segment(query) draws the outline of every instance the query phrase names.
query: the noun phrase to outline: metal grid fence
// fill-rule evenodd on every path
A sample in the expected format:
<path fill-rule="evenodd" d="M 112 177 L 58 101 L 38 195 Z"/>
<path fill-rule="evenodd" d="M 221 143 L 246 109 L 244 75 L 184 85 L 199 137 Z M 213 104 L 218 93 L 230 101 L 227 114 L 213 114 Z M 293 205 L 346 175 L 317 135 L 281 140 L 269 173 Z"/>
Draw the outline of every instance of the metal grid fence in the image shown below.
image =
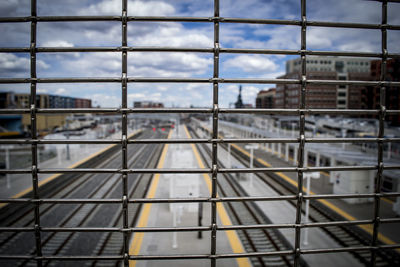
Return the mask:
<path fill-rule="evenodd" d="M 301 0 L 301 20 L 295 20 L 234 18 L 220 17 L 219 0 L 214 0 L 214 13 L 212 17 L 178 17 L 128 16 L 127 10 L 128 0 L 122 0 L 122 16 L 37 16 L 37 0 L 31 0 L 31 15 L 26 17 L 1 17 L 0 23 L 31 23 L 30 47 L 14 48 L 0 48 L 0 53 L 30 53 L 30 78 L 0 78 L 0 84 L 25 83 L 30 85 L 30 109 L 1 109 L 0 114 L 30 114 L 31 122 L 31 139 L 0 140 L 4 144 L 31 144 L 32 164 L 30 169 L 1 170 L 0 173 L 19 174 L 32 174 L 33 199 L 1 199 L 1 203 L 31 203 L 35 206 L 34 227 L 1 227 L 0 231 L 33 231 L 36 241 L 36 255 L 1 255 L 0 259 L 34 259 L 40 267 L 44 260 L 122 260 L 127 267 L 130 260 L 181 259 L 209 259 L 214 267 L 217 259 L 228 258 L 280 255 L 294 255 L 294 266 L 298 266 L 302 254 L 345 252 L 367 250 L 371 252 L 371 265 L 375 266 L 377 250 L 400 248 L 400 244 L 390 245 L 378 245 L 379 224 L 400 222 L 398 218 L 380 219 L 380 201 L 383 196 L 399 197 L 400 193 L 384 193 L 380 191 L 383 170 L 399 169 L 400 165 L 384 166 L 383 161 L 383 145 L 389 142 L 399 142 L 400 138 L 384 138 L 384 123 L 386 115 L 400 115 L 400 110 L 386 110 L 385 97 L 386 87 L 393 86 L 400 87 L 400 82 L 386 81 L 386 67 L 388 58 L 399 58 L 400 54 L 389 53 L 387 49 L 387 30 L 400 30 L 400 25 L 387 25 L 387 0 L 382 0 L 382 19 L 380 24 L 311 21 L 306 17 L 306 0 Z M 97 140 L 44 140 L 38 139 L 36 128 L 37 113 L 97 113 L 122 114 L 122 139 Z M 127 140 L 127 116 L 132 113 L 203 113 L 212 115 L 212 139 L 157 139 Z M 139 47 L 127 46 L 127 31 L 128 23 L 137 21 L 178 22 L 195 22 L 212 23 L 214 27 L 214 48 Z M 140 78 L 129 77 L 127 71 L 128 53 L 140 52 L 181 52 L 212 53 L 214 60 L 212 78 Z M 122 108 L 60 109 L 37 108 L 35 104 L 37 83 L 121 83 Z M 36 55 L 44 52 L 121 52 L 122 68 L 120 77 L 98 78 L 94 77 L 76 78 L 41 78 L 36 75 Z M 123 191 L 121 199 L 46 199 L 40 197 L 38 190 L 38 174 L 50 173 L 119 173 L 123 182 Z M 121 47 L 37 47 L 37 24 L 41 22 L 66 22 L 69 21 L 120 21 L 122 29 Z M 208 143 L 212 145 L 212 167 L 203 169 L 128 169 L 127 146 L 135 143 L 157 144 L 176 143 Z M 127 97 L 127 83 L 157 83 L 208 83 L 213 85 L 213 103 L 211 108 L 164 108 L 150 109 L 128 108 Z M 211 173 L 212 181 L 211 198 L 137 199 L 128 199 L 127 176 L 131 173 Z M 38 144 L 120 144 L 122 151 L 122 169 L 52 169 L 38 168 Z M 242 109 L 220 108 L 218 103 L 220 83 L 287 84 L 297 84 L 301 85 L 299 109 Z M 148 228 L 129 228 L 128 223 L 128 205 L 134 203 L 170 203 L 203 202 L 211 203 L 211 225 L 199 227 Z M 106 228 L 73 228 L 41 227 L 39 209 L 42 203 L 121 203 L 123 210 L 123 226 Z M 222 143 L 299 143 L 298 167 L 231 169 L 218 167 L 217 146 Z M 290 25 L 299 26 L 301 31 L 301 48 L 297 50 L 220 48 L 219 23 L 265 24 L 272 25 Z M 299 55 L 301 59 L 301 79 L 251 79 L 231 78 L 227 79 L 219 77 L 219 57 L 221 53 L 279 55 Z M 222 139 L 218 135 L 218 126 L 219 114 L 234 113 L 299 115 L 299 134 L 297 138 Z M 277 172 L 275 171 L 296 172 L 298 176 L 297 194 L 293 196 L 269 197 L 217 197 L 217 177 L 219 173 L 232 173 Z M 124 247 L 122 255 L 106 256 L 61 256 L 43 255 L 41 245 L 41 232 L 120 232 L 124 238 Z M 171 232 L 174 231 L 211 231 L 211 248 L 209 254 L 193 255 L 171 255 L 167 256 L 129 255 L 129 238 L 133 232 Z M 296 219 L 294 224 L 244 225 L 222 226 L 217 224 L 217 202 L 238 201 L 256 201 L 285 200 L 297 200 Z M 254 229 L 289 228 L 295 229 L 295 242 L 293 251 L 262 252 L 235 254 L 218 254 L 216 250 L 217 231 Z M 380 81 L 336 80 L 314 80 L 306 78 L 306 58 L 309 55 L 364 57 L 382 59 Z M 307 85 L 339 85 L 378 86 L 380 90 L 380 108 L 376 110 L 332 109 L 305 109 Z M 358 29 L 381 29 L 381 53 L 326 51 L 317 51 L 307 50 L 306 39 L 307 28 L 313 26 Z M 375 192 L 371 194 L 323 195 L 303 196 L 303 173 L 311 171 L 337 171 L 341 170 L 377 170 Z M 369 166 L 304 167 L 304 149 L 306 143 L 354 143 L 357 142 L 372 142 L 378 145 L 377 164 Z M 311 114 L 350 115 L 366 114 L 378 116 L 379 131 L 377 138 L 305 138 L 305 116 Z M 318 223 L 301 223 L 301 206 L 306 199 L 355 198 L 374 198 L 374 220 L 366 220 Z M 300 237 L 301 229 L 319 226 L 373 224 L 373 235 L 369 246 L 319 249 L 301 249 Z"/>

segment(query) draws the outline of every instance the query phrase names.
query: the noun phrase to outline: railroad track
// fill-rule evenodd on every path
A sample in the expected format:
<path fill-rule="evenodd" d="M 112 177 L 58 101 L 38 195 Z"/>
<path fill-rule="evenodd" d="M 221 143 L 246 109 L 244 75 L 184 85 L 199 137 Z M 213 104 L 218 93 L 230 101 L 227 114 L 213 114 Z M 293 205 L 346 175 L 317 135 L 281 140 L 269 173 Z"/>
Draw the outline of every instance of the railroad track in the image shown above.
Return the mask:
<path fill-rule="evenodd" d="M 113 227 L 122 225 L 122 204 L 108 204 L 104 205 L 82 204 L 41 204 L 40 209 L 41 226 L 46 227 Z M 42 232 L 41 235 L 43 255 L 71 256 L 90 255 L 121 255 L 123 244 L 122 233 L 74 232 Z M 40 192 L 43 198 L 81 199 L 92 198 L 97 199 L 118 198 L 122 197 L 122 182 L 119 174 L 112 174 L 102 173 L 100 174 L 86 174 L 80 175 L 70 183 L 66 182 L 57 190 L 45 192 Z M 34 236 L 32 232 L 0 232 L 0 254 L 36 255 Z M 143 168 L 155 166 L 157 160 L 161 150 L 161 145 L 128 144 L 128 167 L 133 168 Z M 9 211 L 0 214 L 0 225 L 8 227 L 29 227 L 33 225 L 34 212 L 29 205 L 24 205 L 10 216 Z M 129 174 L 128 179 L 128 187 L 129 197 L 144 198 L 151 180 L 151 175 Z M 96 167 L 101 168 L 121 168 L 121 153 L 116 152 Z M 36 261 L 22 260 L 14 261 L 0 261 L 1 266 L 36 266 Z M 129 205 L 129 225 L 134 226 L 140 210 L 140 205 Z M 82 261 L 78 262 L 70 261 L 66 262 L 44 261 L 43 266 L 64 266 L 83 265 Z M 166 135 L 158 132 L 155 133 L 148 131 L 143 134 L 143 138 L 155 138 L 166 137 Z M 111 262 L 85 262 L 84 265 L 105 265 L 110 266 Z M 119 262 L 115 262 L 116 267 Z"/>
<path fill-rule="evenodd" d="M 353 247 L 370 246 L 371 242 L 371 237 L 357 226 L 329 226 L 320 228 L 329 235 L 334 240 L 343 247 Z M 293 195 L 297 194 L 297 188 L 282 179 L 275 173 L 255 173 L 254 176 L 260 178 L 261 181 L 273 189 L 280 195 Z M 346 219 L 326 207 L 322 204 L 315 200 L 310 200 L 310 204 L 309 217 L 312 222 L 322 222 L 345 221 Z M 400 266 L 400 255 L 393 250 L 385 250 L 377 250 L 376 266 Z M 361 250 L 359 251 L 350 251 L 360 262 L 366 266 L 370 265 L 370 250 Z M 245 166 L 249 167 L 249 161 L 248 156 L 231 146 L 231 155 L 239 161 Z M 254 160 L 254 167 L 266 167 Z M 296 201 L 288 201 L 292 205 L 296 207 Z M 302 212 L 305 213 L 305 203 L 302 208 Z M 221 144 L 221 146 L 226 147 L 226 144 Z"/>
<path fill-rule="evenodd" d="M 254 229 L 252 230 L 245 230 L 237 231 L 246 252 L 260 252 L 283 251 L 293 250 L 292 246 L 277 229 Z M 227 202 L 227 210 L 234 225 L 247 225 L 268 224 L 272 223 L 264 213 L 259 208 L 254 202 Z M 237 181 L 229 173 L 219 176 L 217 183 L 218 185 L 218 193 L 222 196 L 227 196 L 231 197 L 236 196 L 248 196 L 245 191 Z M 292 266 L 294 258 L 291 254 L 290 256 L 250 257 L 252 265 L 256 267 L 260 266 Z M 209 146 L 197 144 L 197 146 L 200 153 L 204 159 L 211 157 L 211 151 Z M 308 266 L 305 261 L 301 259 L 301 266 Z M 189 128 L 189 130 L 193 136 L 198 137 L 196 133 Z M 218 163 L 221 168 L 225 165 L 219 161 Z M 209 164 L 208 160 L 204 160 L 205 164 Z"/>

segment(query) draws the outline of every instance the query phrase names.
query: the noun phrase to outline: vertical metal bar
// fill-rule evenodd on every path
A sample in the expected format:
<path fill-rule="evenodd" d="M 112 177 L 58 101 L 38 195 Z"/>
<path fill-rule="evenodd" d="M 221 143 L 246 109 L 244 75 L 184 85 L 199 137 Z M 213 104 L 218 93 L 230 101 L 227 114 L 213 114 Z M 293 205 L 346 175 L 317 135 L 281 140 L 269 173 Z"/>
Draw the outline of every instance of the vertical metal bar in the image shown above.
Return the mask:
<path fill-rule="evenodd" d="M 218 99 L 219 85 L 217 79 L 215 79 L 219 77 L 219 47 L 220 49 L 219 40 L 219 0 L 214 0 L 214 45 L 213 78 L 214 78 L 213 85 L 213 122 L 212 137 L 215 141 L 218 137 Z M 217 197 L 217 183 L 218 167 L 217 146 L 217 142 L 213 141 L 212 144 L 212 191 L 211 196 L 213 199 Z M 211 218 L 212 222 L 211 241 L 211 256 L 216 255 L 216 237 L 217 233 L 216 229 L 217 223 L 217 203 L 214 201 L 212 201 L 211 206 Z M 211 257 L 211 267 L 216 267 L 216 257 Z"/>
<path fill-rule="evenodd" d="M 30 74 L 31 78 L 30 101 L 31 129 L 31 136 L 32 140 L 36 140 L 37 136 L 36 103 L 37 105 L 36 96 L 36 77 L 37 79 L 36 70 L 36 47 L 37 25 L 37 4 L 36 0 L 31 0 L 31 31 L 30 54 Z M 32 160 L 32 177 L 33 199 L 39 199 L 38 184 L 38 158 L 37 143 L 33 142 L 31 146 Z M 42 255 L 41 235 L 40 228 L 40 212 L 39 208 L 40 206 L 39 202 L 35 202 L 34 213 L 34 224 L 35 232 L 34 230 L 36 245 L 36 255 L 41 258 Z M 42 266 L 42 260 L 38 259 L 37 262 L 37 266 Z"/>
<path fill-rule="evenodd" d="M 301 0 L 301 19 L 302 23 L 301 28 L 301 87 L 299 109 L 304 110 L 305 109 L 306 97 L 306 57 L 305 53 L 306 47 L 306 0 Z M 295 250 L 294 265 L 295 267 L 299 266 L 300 262 L 301 230 L 300 226 L 301 222 L 301 214 L 303 198 L 303 172 L 299 170 L 298 173 L 297 203 L 296 206 L 296 215 L 295 242 Z M 299 132 L 300 138 L 298 153 L 298 160 L 297 167 L 302 168 L 304 164 L 305 131 L 305 116 L 304 112 L 300 112 Z"/>
<path fill-rule="evenodd" d="M 121 79 L 122 85 L 122 108 L 127 108 L 127 50 L 124 48 L 127 47 L 127 10 L 128 0 L 122 0 L 122 81 Z M 123 232 L 123 248 L 124 266 L 129 266 L 129 236 L 128 227 L 129 229 L 128 220 L 128 174 L 124 173 L 122 175 L 123 196 L 122 197 L 123 201 L 122 205 L 123 215 L 123 230 L 127 230 Z M 125 110 L 122 113 L 122 169 L 128 169 L 127 146 L 127 114 Z"/>
<path fill-rule="evenodd" d="M 377 249 L 373 248 L 377 245 L 379 231 L 380 219 L 380 202 L 381 198 L 379 195 L 381 191 L 381 186 L 383 178 L 383 166 L 384 168 L 383 159 L 383 143 L 381 140 L 377 142 L 378 148 L 378 153 L 377 157 L 378 163 L 378 168 L 375 181 L 374 213 L 374 220 L 373 229 L 371 257 L 371 266 L 376 266 L 376 259 Z M 387 57 L 388 53 L 387 48 L 387 31 L 385 27 L 381 27 L 381 41 L 382 55 L 381 70 L 380 81 L 386 81 Z M 380 87 L 380 104 L 379 125 L 378 138 L 382 139 L 384 136 L 384 125 L 386 109 L 386 105 L 385 101 L 386 95 L 386 89 L 382 84 Z M 387 23 L 387 0 L 382 0 L 382 19 L 381 26 L 386 25 Z"/>

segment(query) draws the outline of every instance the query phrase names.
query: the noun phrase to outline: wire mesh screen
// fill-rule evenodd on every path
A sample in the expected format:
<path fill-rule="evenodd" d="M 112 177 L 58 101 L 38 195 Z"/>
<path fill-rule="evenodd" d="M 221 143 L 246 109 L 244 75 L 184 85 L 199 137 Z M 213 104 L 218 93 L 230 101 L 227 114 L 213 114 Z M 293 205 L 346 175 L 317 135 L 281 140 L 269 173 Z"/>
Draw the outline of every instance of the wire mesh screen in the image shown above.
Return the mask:
<path fill-rule="evenodd" d="M 400 88 L 400 82 L 387 80 L 387 59 L 400 58 L 400 54 L 387 52 L 387 32 L 400 30 L 400 25 L 390 25 L 387 21 L 388 1 L 381 1 L 381 22 L 377 24 L 362 23 L 311 21 L 307 19 L 306 0 L 301 0 L 300 20 L 238 18 L 220 17 L 220 0 L 214 0 L 213 11 L 210 17 L 128 16 L 128 0 L 122 0 L 121 16 L 37 16 L 37 0 L 31 0 L 31 15 L 24 17 L 1 17 L 0 23 L 30 23 L 30 47 L 1 47 L 0 53 L 24 53 L 30 56 L 30 77 L 0 79 L 0 84 L 30 84 L 29 108 L 1 109 L 0 114 L 30 114 L 30 138 L 22 139 L 1 139 L 1 144 L 30 144 L 32 160 L 30 169 L 2 169 L 1 174 L 30 174 L 32 178 L 32 197 L 1 199 L 2 204 L 29 203 L 34 206 L 34 224 L 29 227 L 0 227 L 1 232 L 31 232 L 35 242 L 35 255 L 0 255 L 0 259 L 7 260 L 25 259 L 35 261 L 39 267 L 49 260 L 66 261 L 76 260 L 83 261 L 117 261 L 127 266 L 133 261 L 149 260 L 204 259 L 209 260 L 212 267 L 221 259 L 232 258 L 248 258 L 293 255 L 293 266 L 301 266 L 301 255 L 363 251 L 370 253 L 370 264 L 375 267 L 377 255 L 380 251 L 400 249 L 400 244 L 381 244 L 378 237 L 381 224 L 400 222 L 399 218 L 381 218 L 380 205 L 383 197 L 400 197 L 399 193 L 381 192 L 384 170 L 399 170 L 400 164 L 385 166 L 383 158 L 384 146 L 389 143 L 399 142 L 400 138 L 385 136 L 385 120 L 386 116 L 400 115 L 400 110 L 386 108 L 385 95 L 387 88 Z M 71 113 L 116 114 L 121 116 L 121 138 L 100 140 L 45 140 L 37 137 L 37 114 L 67 114 Z M 213 72 L 210 78 L 191 78 L 133 77 L 128 72 L 128 53 L 147 52 L 203 53 L 213 55 Z M 203 83 L 212 85 L 212 106 L 205 108 L 128 108 L 128 83 Z M 168 114 L 206 114 L 212 117 L 211 138 L 183 139 L 128 139 L 128 115 L 141 113 Z M 103 173 L 118 173 L 122 181 L 122 196 L 112 199 L 48 199 L 40 197 L 38 174 L 61 174 Z M 60 108 L 54 109 L 37 107 L 36 100 L 38 93 L 37 84 L 48 84 L 65 83 L 112 83 L 121 85 L 121 108 Z M 115 21 L 121 23 L 121 45 L 114 47 L 38 47 L 37 28 L 41 23 L 70 22 L 82 22 Z M 117 77 L 84 77 L 42 78 L 37 76 L 37 55 L 41 53 L 62 53 L 66 52 L 101 53 L 117 52 L 121 54 L 121 74 Z M 128 46 L 128 26 L 138 22 L 148 22 L 169 23 L 173 22 L 213 24 L 214 47 L 149 47 Z M 128 192 L 128 175 L 134 173 L 155 174 L 159 173 L 182 174 L 205 173 L 211 176 L 211 194 L 208 198 L 131 199 Z M 207 144 L 211 145 L 211 163 L 209 167 L 197 169 L 182 169 L 128 168 L 128 144 Z M 38 168 L 38 148 L 39 144 L 118 144 L 122 153 L 121 168 L 108 169 L 102 168 L 80 168 L 70 169 Z M 211 222 L 204 226 L 182 227 L 131 227 L 128 223 L 128 207 L 135 204 L 148 203 L 181 203 L 207 203 L 211 204 Z M 122 207 L 123 226 L 119 227 L 45 227 L 41 225 L 40 210 L 42 205 L 51 203 L 89 203 L 96 204 L 119 203 Z M 295 79 L 225 78 L 220 75 L 220 54 L 300 55 L 300 77 Z M 261 48 L 263 49 L 224 48 L 220 46 L 220 24 L 293 25 L 300 31 L 300 47 L 296 50 Z M 300 86 L 298 108 L 241 108 L 223 108 L 219 106 L 220 84 L 271 84 Z M 220 145 L 230 143 L 297 144 L 297 167 L 277 167 L 225 168 L 220 166 L 217 150 Z M 294 195 L 278 197 L 220 197 L 217 185 L 219 175 L 243 173 L 270 173 L 287 172 L 297 173 L 297 191 Z M 123 237 L 123 248 L 120 254 L 103 256 L 99 255 L 47 255 L 42 252 L 42 235 L 47 232 L 101 232 L 120 233 Z M 132 255 L 129 251 L 129 243 L 134 232 L 174 232 L 200 231 L 211 234 L 208 254 L 163 255 Z M 298 117 L 298 131 L 293 138 L 227 138 L 219 135 L 220 117 L 227 114 L 289 115 Z M 217 219 L 217 203 L 271 201 L 290 200 L 296 202 L 295 222 L 289 224 L 219 225 Z M 307 50 L 307 30 L 313 27 L 324 27 L 381 30 L 381 52 L 377 53 L 357 51 L 352 52 Z M 229 230 L 271 229 L 274 228 L 289 228 L 295 231 L 295 240 L 290 250 L 235 253 L 218 253 L 217 248 L 217 233 Z M 310 79 L 307 75 L 307 56 L 342 56 L 360 58 L 373 58 L 381 60 L 381 74 L 379 81 L 361 80 L 328 80 Z M 325 109 L 307 108 L 306 103 L 307 87 L 324 85 L 363 86 L 378 87 L 380 92 L 380 104 L 378 109 Z M 375 191 L 369 194 L 323 195 L 306 195 L 303 188 L 305 173 L 327 171 L 356 171 L 371 170 L 376 171 Z M 373 143 L 377 145 L 376 163 L 366 166 L 348 166 L 310 167 L 305 164 L 305 147 L 306 143 Z M 306 138 L 306 115 L 342 115 L 349 116 L 366 115 L 375 116 L 379 126 L 377 136 L 372 138 L 361 137 L 353 138 Z M 373 219 L 363 220 L 304 223 L 302 219 L 302 206 L 308 199 L 373 198 Z M 369 245 L 332 248 L 308 249 L 301 246 L 301 234 L 304 229 L 345 225 L 373 225 Z"/>

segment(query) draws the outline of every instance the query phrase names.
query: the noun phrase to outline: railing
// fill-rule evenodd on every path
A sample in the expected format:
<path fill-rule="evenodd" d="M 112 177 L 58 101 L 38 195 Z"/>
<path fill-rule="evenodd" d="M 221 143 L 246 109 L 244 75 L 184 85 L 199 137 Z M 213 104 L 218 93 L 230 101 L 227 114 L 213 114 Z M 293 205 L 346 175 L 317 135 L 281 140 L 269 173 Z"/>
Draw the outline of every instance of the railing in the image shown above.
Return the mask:
<path fill-rule="evenodd" d="M 44 260 L 56 259 L 61 260 L 122 260 L 125 266 L 129 266 L 129 260 L 172 259 L 210 259 L 211 266 L 215 266 L 218 258 L 253 257 L 273 255 L 294 255 L 294 266 L 298 266 L 302 254 L 345 252 L 368 249 L 371 253 L 371 266 L 375 265 L 377 250 L 400 248 L 400 244 L 388 245 L 378 245 L 379 226 L 383 223 L 400 222 L 398 218 L 380 219 L 380 201 L 385 194 L 381 192 L 382 174 L 385 170 L 399 169 L 400 165 L 386 167 L 383 162 L 383 145 L 388 142 L 400 142 L 399 138 L 386 138 L 384 126 L 385 117 L 391 115 L 400 115 L 400 110 L 387 110 L 385 100 L 386 87 L 393 86 L 400 87 L 400 82 L 386 81 L 386 63 L 389 58 L 399 58 L 400 54 L 389 53 L 387 47 L 387 31 L 400 31 L 400 25 L 388 25 L 387 20 L 387 0 L 382 0 L 382 18 L 379 24 L 313 21 L 307 20 L 306 7 L 306 0 L 301 0 L 301 20 L 230 18 L 220 16 L 219 0 L 214 0 L 214 14 L 210 17 L 177 17 L 129 16 L 127 11 L 128 1 L 122 0 L 121 16 L 37 16 L 37 0 L 31 0 L 31 15 L 24 17 L 1 17 L 0 23 L 31 23 L 31 35 L 30 47 L 10 48 L 0 48 L 0 53 L 30 53 L 30 77 L 22 78 L 0 78 L 0 84 L 26 83 L 30 85 L 30 109 L 0 109 L 0 114 L 30 114 L 31 122 L 30 139 L 1 140 L 1 144 L 31 144 L 32 162 L 30 169 L 1 170 L 0 172 L 9 174 L 28 173 L 32 174 L 33 199 L 1 199 L 2 203 L 27 202 L 35 206 L 34 218 L 35 222 L 33 228 L 2 228 L 1 231 L 33 231 L 36 242 L 36 256 L 22 255 L 18 256 L 0 255 L 0 259 L 34 259 L 40 267 Z M 324 224 L 302 223 L 301 207 L 306 199 L 335 198 L 335 195 L 327 196 L 305 196 L 303 190 L 303 177 L 305 172 L 315 171 L 360 170 L 376 170 L 375 192 L 371 194 L 355 195 L 351 197 L 374 197 L 373 233 L 370 246 L 317 249 L 305 249 L 301 247 L 300 237 L 302 229 L 309 227 L 322 227 Z M 121 203 L 123 210 L 123 226 L 119 228 L 88 228 L 77 229 L 50 228 L 41 227 L 39 209 L 43 203 L 68 203 L 68 200 L 41 199 L 38 189 L 38 174 L 49 173 L 72 173 L 119 173 L 123 182 L 123 192 L 120 199 L 108 200 L 96 200 L 82 199 L 79 203 Z M 217 177 L 219 173 L 248 172 L 269 172 L 272 171 L 286 171 L 297 172 L 298 180 L 296 218 L 294 224 L 263 226 L 221 226 L 217 224 L 217 202 L 231 201 L 274 200 L 270 198 L 218 198 L 217 193 Z M 37 114 L 62 113 L 101 113 L 121 114 L 122 119 L 122 139 L 106 140 L 38 140 L 36 124 Z M 127 116 L 132 113 L 171 113 L 212 114 L 212 139 L 127 140 Z M 128 47 L 127 36 L 128 22 L 134 23 L 139 21 L 174 22 L 197 22 L 214 24 L 214 48 L 141 47 Z M 212 169 L 128 169 L 127 148 L 131 143 L 210 143 L 212 147 Z M 127 177 L 128 173 L 209 173 L 212 178 L 212 192 L 210 198 L 166 199 L 128 199 L 127 190 Z M 37 83 L 121 83 L 122 108 L 95 108 L 57 109 L 39 108 L 35 106 Z M 213 76 L 209 78 L 144 78 L 128 77 L 128 54 L 136 52 L 171 52 L 186 53 L 191 52 L 213 54 Z M 150 109 L 128 108 L 127 91 L 128 83 L 208 83 L 213 85 L 212 108 L 164 108 Z M 54 53 L 70 52 L 121 52 L 122 68 L 120 77 L 44 78 L 36 77 L 37 53 Z M 113 47 L 37 47 L 37 24 L 44 22 L 68 22 L 90 21 L 121 21 L 121 46 Z M 38 144 L 78 144 L 120 144 L 122 153 L 122 169 L 38 169 Z M 127 207 L 133 203 L 169 203 L 171 202 L 204 202 L 211 203 L 211 224 L 203 227 L 175 228 L 130 228 L 127 223 L 128 219 Z M 217 149 L 219 143 L 236 143 L 259 142 L 268 143 L 299 143 L 297 167 L 282 168 L 248 169 L 223 169 L 218 166 Z M 295 109 L 236 109 L 219 107 L 219 87 L 220 83 L 285 84 L 300 84 L 300 106 Z M 77 231 L 120 232 L 124 237 L 123 251 L 122 255 L 104 256 L 57 256 L 43 255 L 41 235 L 42 231 Z M 235 113 L 295 115 L 299 116 L 299 131 L 297 138 L 263 139 L 223 139 L 218 136 L 219 114 Z M 291 25 L 298 26 L 301 33 L 301 45 L 298 50 L 267 49 L 244 49 L 220 47 L 220 23 L 245 24 Z M 258 79 L 224 78 L 219 75 L 220 54 L 300 55 L 301 59 L 301 79 Z M 131 232 L 154 232 L 195 231 L 211 231 L 210 253 L 203 255 L 187 255 L 163 256 L 129 255 L 129 243 Z M 218 254 L 216 248 L 217 232 L 226 230 L 254 229 L 259 228 L 295 228 L 295 241 L 293 251 L 245 253 L 241 254 Z M 379 109 L 367 110 L 307 109 L 306 104 L 307 85 L 336 85 L 379 86 L 381 99 Z M 310 55 L 359 57 L 382 59 L 380 81 L 338 80 L 317 80 L 307 79 L 306 58 Z M 322 143 L 332 143 L 377 142 L 378 150 L 376 165 L 360 167 L 355 166 L 337 167 L 304 167 L 304 148 L 306 143 Z M 307 49 L 306 34 L 308 28 L 314 26 L 356 29 L 373 29 L 381 31 L 381 52 L 375 53 L 356 51 L 352 52 L 330 51 L 315 51 Z M 305 137 L 305 116 L 310 114 L 347 115 L 376 115 L 379 122 L 379 131 L 377 138 L 326 138 L 322 139 Z M 394 197 L 399 197 L 400 193 L 390 193 Z M 328 225 L 338 225 L 342 222 L 332 222 Z"/>

